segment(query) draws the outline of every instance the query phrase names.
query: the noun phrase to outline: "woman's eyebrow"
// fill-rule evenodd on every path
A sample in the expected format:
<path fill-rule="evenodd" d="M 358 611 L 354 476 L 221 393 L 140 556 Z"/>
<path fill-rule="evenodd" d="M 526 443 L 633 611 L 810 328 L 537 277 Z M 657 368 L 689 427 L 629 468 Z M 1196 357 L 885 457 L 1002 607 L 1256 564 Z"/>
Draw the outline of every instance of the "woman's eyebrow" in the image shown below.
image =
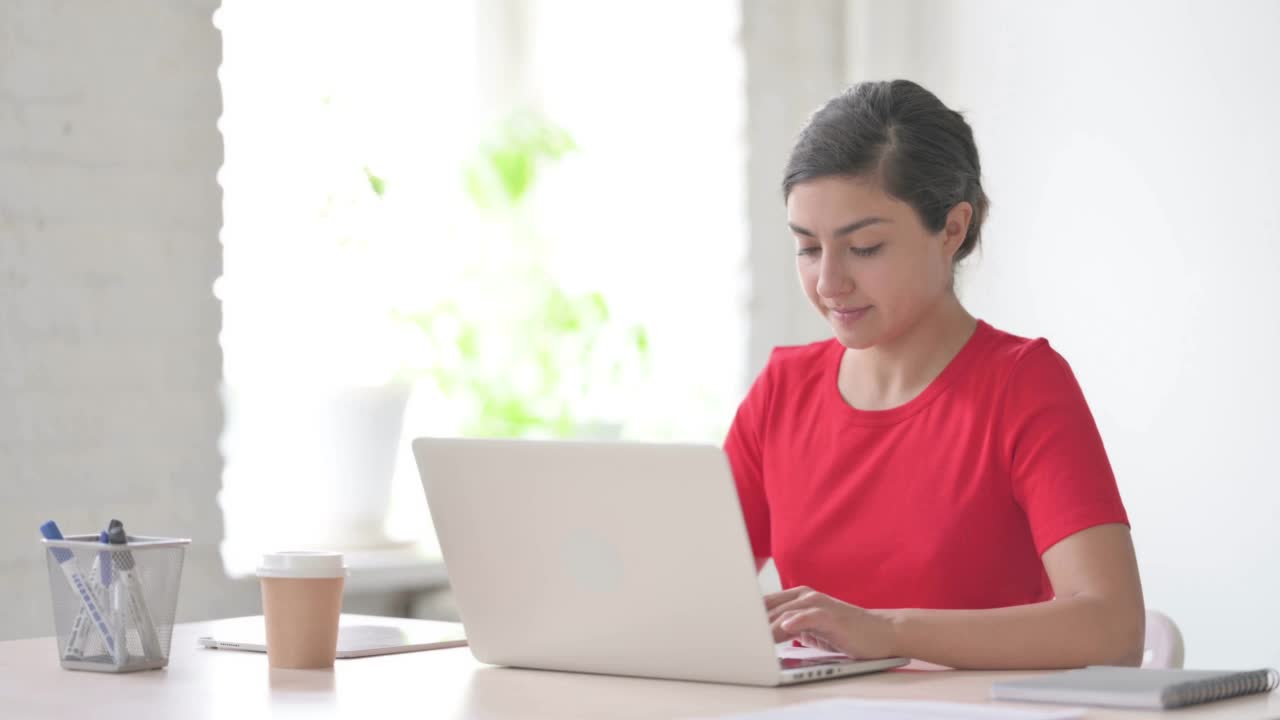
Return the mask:
<path fill-rule="evenodd" d="M 833 234 L 838 237 L 849 234 L 870 225 L 891 222 L 889 219 L 878 217 L 869 217 L 851 223 L 837 229 Z M 795 234 L 815 238 L 817 234 L 793 223 L 788 222 L 788 226 Z"/>

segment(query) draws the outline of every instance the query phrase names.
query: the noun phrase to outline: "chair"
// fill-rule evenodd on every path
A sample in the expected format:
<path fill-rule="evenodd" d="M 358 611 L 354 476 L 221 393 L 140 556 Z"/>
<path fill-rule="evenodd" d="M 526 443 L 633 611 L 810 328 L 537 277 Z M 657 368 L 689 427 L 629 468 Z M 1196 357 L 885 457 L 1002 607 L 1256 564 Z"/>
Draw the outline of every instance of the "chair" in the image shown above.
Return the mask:
<path fill-rule="evenodd" d="M 1184 657 L 1184 642 L 1179 629 L 1172 619 L 1159 611 L 1149 610 L 1146 613 L 1146 624 L 1142 668 L 1165 669 L 1179 669 L 1183 667 Z"/>

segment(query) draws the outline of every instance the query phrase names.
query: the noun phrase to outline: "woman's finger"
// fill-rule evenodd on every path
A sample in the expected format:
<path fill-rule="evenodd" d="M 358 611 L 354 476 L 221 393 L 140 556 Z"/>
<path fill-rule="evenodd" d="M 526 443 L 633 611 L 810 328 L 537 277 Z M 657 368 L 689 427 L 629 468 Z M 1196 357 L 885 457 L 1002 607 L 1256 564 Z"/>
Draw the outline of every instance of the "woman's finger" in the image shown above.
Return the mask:
<path fill-rule="evenodd" d="M 791 601 L 804 593 L 811 592 L 810 588 L 802 586 L 766 595 L 764 599 L 765 605 L 767 610 L 771 610 L 778 606 Z"/>
<path fill-rule="evenodd" d="M 783 628 L 783 623 L 793 615 L 795 611 L 790 611 L 784 613 L 777 618 L 771 621 L 770 625 L 774 643 L 778 643 L 793 639 L 799 634 L 792 634 Z"/>
<path fill-rule="evenodd" d="M 794 596 L 788 601 L 777 605 L 770 609 L 768 615 L 770 623 L 784 612 L 819 606 L 824 604 L 829 597 L 806 588 L 804 592 Z"/>
<path fill-rule="evenodd" d="M 813 635 L 823 639 L 829 645 L 834 646 L 835 631 L 833 615 L 820 606 L 791 612 L 779 619 L 778 626 L 782 633 L 789 638 L 799 637 L 805 634 Z"/>
<path fill-rule="evenodd" d="M 824 638 L 809 632 L 804 632 L 799 635 L 798 640 L 801 646 L 818 649 L 829 652 L 843 654 L 843 651 L 835 646 Z"/>

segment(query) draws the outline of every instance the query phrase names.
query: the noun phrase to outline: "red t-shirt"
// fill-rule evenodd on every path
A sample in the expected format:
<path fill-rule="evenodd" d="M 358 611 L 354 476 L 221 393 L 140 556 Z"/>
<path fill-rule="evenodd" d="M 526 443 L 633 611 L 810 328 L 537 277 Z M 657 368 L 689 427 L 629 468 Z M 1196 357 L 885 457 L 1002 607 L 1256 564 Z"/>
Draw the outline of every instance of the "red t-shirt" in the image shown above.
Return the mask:
<path fill-rule="evenodd" d="M 725 442 L 754 555 L 773 558 L 784 588 L 802 585 L 865 608 L 991 608 L 1045 601 L 1054 596 L 1039 555 L 1063 538 L 1094 525 L 1128 522 L 1096 424 L 1068 364 L 1042 339 L 1030 340 L 1007 334 L 979 320 L 975 333 L 940 375 L 917 398 L 887 411 L 853 409 L 838 392 L 837 375 L 844 348 L 837 340 L 776 349 L 739 409 Z"/>

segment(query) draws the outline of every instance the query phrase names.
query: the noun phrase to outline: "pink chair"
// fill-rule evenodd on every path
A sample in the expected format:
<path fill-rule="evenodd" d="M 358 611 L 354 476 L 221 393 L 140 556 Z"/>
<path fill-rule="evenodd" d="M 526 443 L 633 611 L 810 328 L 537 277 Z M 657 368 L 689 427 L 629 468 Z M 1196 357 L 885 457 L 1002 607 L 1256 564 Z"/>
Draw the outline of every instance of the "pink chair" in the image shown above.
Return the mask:
<path fill-rule="evenodd" d="M 1165 614 L 1149 609 L 1146 613 L 1146 625 L 1144 643 L 1144 653 L 1141 667 L 1160 669 L 1179 669 L 1183 667 L 1184 657 L 1184 645 L 1183 638 L 1175 622 Z"/>

